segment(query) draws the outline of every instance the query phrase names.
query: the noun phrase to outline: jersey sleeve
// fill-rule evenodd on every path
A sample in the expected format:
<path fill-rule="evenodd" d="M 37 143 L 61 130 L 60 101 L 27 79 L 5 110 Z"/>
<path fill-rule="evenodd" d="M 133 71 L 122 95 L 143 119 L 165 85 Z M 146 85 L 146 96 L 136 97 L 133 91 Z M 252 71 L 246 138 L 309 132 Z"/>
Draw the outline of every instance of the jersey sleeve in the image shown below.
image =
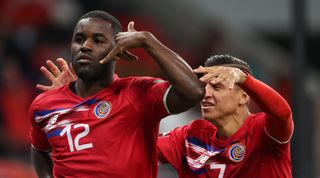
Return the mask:
<path fill-rule="evenodd" d="M 283 97 L 278 93 L 270 87 L 262 82 L 254 78 L 249 74 L 245 82 L 241 87 L 241 88 L 245 90 L 249 95 L 261 108 L 267 115 L 265 122 L 265 126 L 264 128 L 267 135 L 273 140 L 279 143 L 287 143 L 290 139 L 292 135 L 293 131 L 293 122 L 291 109 L 289 105 Z"/>
<path fill-rule="evenodd" d="M 166 164 L 171 164 L 174 168 L 178 169 L 182 164 L 181 164 L 184 159 L 184 154 L 185 150 L 184 148 L 187 126 L 182 126 L 184 127 L 179 127 L 171 131 L 166 133 L 158 138 L 158 145 L 157 143 L 158 151 L 158 158 L 161 163 Z"/>
<path fill-rule="evenodd" d="M 51 150 L 51 147 L 47 139 L 45 132 L 41 130 L 41 128 L 38 123 L 35 122 L 35 112 L 36 107 L 35 100 L 31 105 L 28 116 L 30 121 L 31 121 L 31 126 L 30 133 L 29 135 L 31 144 L 33 148 L 39 151 L 47 152 Z"/>
<path fill-rule="evenodd" d="M 130 98 L 132 103 L 137 107 L 137 109 L 143 112 L 146 118 L 151 118 L 155 120 L 155 121 L 159 121 L 170 114 L 170 112 L 168 109 L 166 102 L 168 93 L 171 87 L 170 88 L 170 83 L 161 79 L 157 78 L 149 77 L 138 77 L 132 82 L 130 86 L 131 92 Z"/>

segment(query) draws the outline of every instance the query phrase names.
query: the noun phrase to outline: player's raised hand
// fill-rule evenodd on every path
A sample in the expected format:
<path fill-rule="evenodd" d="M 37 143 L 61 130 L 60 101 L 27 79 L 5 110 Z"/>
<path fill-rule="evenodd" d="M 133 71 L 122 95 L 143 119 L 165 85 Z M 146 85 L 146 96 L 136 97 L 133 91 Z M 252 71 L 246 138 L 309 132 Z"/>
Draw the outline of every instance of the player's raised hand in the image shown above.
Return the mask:
<path fill-rule="evenodd" d="M 106 63 L 109 61 L 113 60 L 117 60 L 121 58 L 127 60 L 132 61 L 137 59 L 138 58 L 134 55 L 128 52 L 127 49 L 131 49 L 133 48 L 140 47 L 143 41 L 143 32 L 136 31 L 134 27 L 134 22 L 130 21 L 128 25 L 127 30 L 126 32 L 119 32 L 116 36 L 116 43 L 114 47 L 104 59 L 99 62 L 102 64 Z"/>
<path fill-rule="evenodd" d="M 66 61 L 62 58 L 59 58 L 56 60 L 59 66 L 59 67 L 50 60 L 46 61 L 46 63 L 47 67 L 43 66 L 40 69 L 40 70 L 45 77 L 51 82 L 51 85 L 45 86 L 47 85 L 38 84 L 35 86 L 39 89 L 43 91 L 46 91 L 51 90 L 64 85 L 68 83 L 76 80 L 76 76 L 74 75 L 70 69 L 72 66 L 69 67 Z M 60 66 L 60 70 L 59 68 Z"/>
<path fill-rule="evenodd" d="M 201 73 L 205 75 L 200 78 L 200 80 L 203 82 L 215 84 L 225 81 L 227 81 L 228 85 L 229 85 L 229 89 L 231 89 L 233 88 L 235 84 L 240 84 L 244 83 L 245 80 L 247 75 L 241 70 L 237 68 L 231 67 L 220 66 L 204 67 L 201 66 L 193 71 L 196 73 Z"/>
<path fill-rule="evenodd" d="M 135 55 L 126 50 L 122 51 L 124 52 L 118 54 L 115 56 L 115 60 L 123 59 L 124 60 L 129 61 L 129 62 L 138 60 L 138 57 Z"/>

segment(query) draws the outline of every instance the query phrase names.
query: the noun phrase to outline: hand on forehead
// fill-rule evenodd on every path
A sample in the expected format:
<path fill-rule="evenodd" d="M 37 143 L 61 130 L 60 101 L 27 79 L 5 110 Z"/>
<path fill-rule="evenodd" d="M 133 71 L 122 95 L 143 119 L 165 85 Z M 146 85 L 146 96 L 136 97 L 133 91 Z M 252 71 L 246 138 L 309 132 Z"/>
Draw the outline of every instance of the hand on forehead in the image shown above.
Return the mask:
<path fill-rule="evenodd" d="M 214 84 L 220 83 L 224 81 L 226 81 L 228 84 L 230 89 L 231 89 L 235 86 L 233 85 L 236 84 L 241 81 L 241 76 L 245 73 L 239 69 L 234 67 L 225 66 L 221 66 L 203 67 L 201 66 L 193 71 L 196 73 L 201 73 L 205 75 L 200 78 L 200 80 L 203 82 Z"/>

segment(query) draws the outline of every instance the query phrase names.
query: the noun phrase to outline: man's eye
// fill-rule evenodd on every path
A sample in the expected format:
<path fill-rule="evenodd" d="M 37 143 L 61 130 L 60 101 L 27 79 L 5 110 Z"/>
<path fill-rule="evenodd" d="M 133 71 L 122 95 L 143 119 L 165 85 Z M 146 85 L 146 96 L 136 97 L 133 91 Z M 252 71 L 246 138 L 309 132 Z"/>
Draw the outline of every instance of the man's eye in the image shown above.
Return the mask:
<path fill-rule="evenodd" d="M 99 44 L 103 43 L 103 41 L 98 39 L 95 39 L 94 42 Z"/>
<path fill-rule="evenodd" d="M 78 43 L 79 43 L 83 42 L 83 38 L 75 38 L 74 41 Z"/>
<path fill-rule="evenodd" d="M 212 85 L 212 86 L 215 90 L 219 90 L 223 88 L 223 85 L 222 85 L 220 83 L 216 84 Z"/>

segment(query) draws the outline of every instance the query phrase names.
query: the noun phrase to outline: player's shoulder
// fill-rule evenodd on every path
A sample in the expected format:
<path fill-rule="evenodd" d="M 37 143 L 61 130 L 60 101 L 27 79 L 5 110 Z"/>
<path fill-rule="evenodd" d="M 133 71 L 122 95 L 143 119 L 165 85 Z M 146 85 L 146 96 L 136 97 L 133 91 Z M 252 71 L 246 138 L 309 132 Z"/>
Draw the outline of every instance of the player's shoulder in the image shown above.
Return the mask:
<path fill-rule="evenodd" d="M 192 121 L 189 123 L 188 124 L 177 127 L 170 131 L 161 133 L 159 136 L 166 136 L 170 135 L 173 136 L 186 138 L 191 135 L 193 136 L 198 135 L 200 135 L 204 132 L 201 132 L 201 130 L 205 130 L 205 131 L 209 130 L 206 128 L 211 127 L 207 121 L 203 119 L 198 119 L 193 121 Z M 195 133 L 197 134 L 194 134 Z"/>
<path fill-rule="evenodd" d="M 215 135 L 216 131 L 216 127 L 213 124 L 206 120 L 202 119 L 198 119 L 193 121 L 192 121 L 186 131 L 186 134 L 185 139 L 187 143 L 191 143 L 193 145 L 197 145 L 196 147 L 201 146 L 199 147 L 205 148 L 208 143 L 210 143 L 210 141 L 214 133 Z"/>
<path fill-rule="evenodd" d="M 247 121 L 251 124 L 257 124 L 263 122 L 265 122 L 263 121 L 267 118 L 267 114 L 263 112 L 259 112 L 259 113 L 250 114 L 247 119 L 249 120 Z"/>
<path fill-rule="evenodd" d="M 266 113 L 262 112 L 260 112 L 258 113 L 250 114 L 247 119 L 243 127 L 246 127 L 248 130 L 249 131 L 253 133 L 253 134 L 256 133 L 257 130 L 261 130 L 262 128 L 262 131 L 265 126 L 265 121 L 267 118 L 268 117 Z"/>
<path fill-rule="evenodd" d="M 183 125 L 176 127 L 173 129 L 169 131 L 160 133 L 159 135 L 160 137 L 165 136 L 171 135 L 182 136 L 186 135 L 188 128 L 189 130 L 190 124 L 185 124 L 187 125 Z"/>
<path fill-rule="evenodd" d="M 146 88 L 162 83 L 165 85 L 166 85 L 165 81 L 159 78 L 144 76 L 131 76 L 129 77 L 119 78 L 119 79 L 115 85 L 113 86 L 116 88 L 122 90 L 127 90 L 125 89 L 136 91 L 143 91 L 143 88 Z"/>
<path fill-rule="evenodd" d="M 210 133 L 214 133 L 217 129 L 213 124 L 208 121 L 204 119 L 199 119 L 192 121 L 189 125 L 186 132 L 187 132 L 187 135 L 193 137 L 197 137 L 201 138 L 203 136 L 207 137 L 205 136 L 212 134 Z"/>
<path fill-rule="evenodd" d="M 124 77 L 119 79 L 119 83 L 124 84 L 141 83 L 145 82 L 147 83 L 151 82 L 158 83 L 166 81 L 160 78 L 153 77 L 147 76 L 130 76 L 128 77 Z"/>
<path fill-rule="evenodd" d="M 37 95 L 33 101 L 32 105 L 38 104 L 45 103 L 52 99 L 57 98 L 58 95 L 63 95 L 67 90 L 69 86 L 70 85 L 64 85 L 64 86 L 56 88 L 57 89 L 51 89 L 53 90 L 46 91 L 38 95 Z"/>

